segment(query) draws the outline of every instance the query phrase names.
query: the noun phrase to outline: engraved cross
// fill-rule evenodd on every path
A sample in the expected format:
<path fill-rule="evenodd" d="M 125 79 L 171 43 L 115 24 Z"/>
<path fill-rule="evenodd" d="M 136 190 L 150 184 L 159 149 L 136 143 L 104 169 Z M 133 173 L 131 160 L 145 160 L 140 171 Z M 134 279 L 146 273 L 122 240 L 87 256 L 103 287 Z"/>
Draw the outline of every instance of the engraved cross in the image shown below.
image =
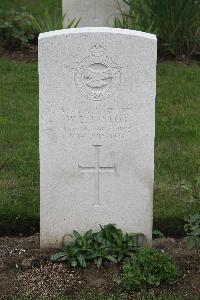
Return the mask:
<path fill-rule="evenodd" d="M 97 207 L 101 206 L 100 205 L 100 174 L 105 173 L 109 173 L 116 174 L 116 164 L 113 166 L 101 166 L 100 163 L 100 147 L 103 145 L 93 145 L 95 150 L 95 166 L 91 166 L 85 167 L 87 166 L 82 166 L 78 164 L 79 172 L 82 173 L 90 173 L 95 174 L 95 204 L 93 204 Z"/>

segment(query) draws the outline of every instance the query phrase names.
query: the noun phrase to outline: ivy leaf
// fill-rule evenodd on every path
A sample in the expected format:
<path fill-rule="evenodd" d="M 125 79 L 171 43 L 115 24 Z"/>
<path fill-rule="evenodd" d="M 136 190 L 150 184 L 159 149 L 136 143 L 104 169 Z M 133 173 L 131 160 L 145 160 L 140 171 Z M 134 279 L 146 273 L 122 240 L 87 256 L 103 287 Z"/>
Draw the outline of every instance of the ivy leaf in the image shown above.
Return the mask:
<path fill-rule="evenodd" d="M 103 262 L 102 257 L 101 257 L 99 258 L 95 261 L 95 262 L 98 268 L 100 268 L 102 264 L 102 260 Z"/>
<path fill-rule="evenodd" d="M 74 258 L 70 258 L 69 260 L 70 264 L 72 267 L 76 267 L 78 263 L 76 259 Z"/>
<path fill-rule="evenodd" d="M 82 241 L 82 236 L 76 231 L 74 229 L 73 234 L 76 239 L 81 239 Z"/>
<path fill-rule="evenodd" d="M 50 258 L 51 261 L 59 261 L 60 259 L 65 260 L 67 257 L 66 252 L 58 252 L 58 253 L 51 255 Z"/>
<path fill-rule="evenodd" d="M 84 235 L 84 238 L 89 239 L 92 237 L 92 230 L 88 230 Z"/>
<path fill-rule="evenodd" d="M 85 268 L 86 267 L 86 263 L 85 259 L 83 255 L 78 255 L 77 258 L 81 267 Z"/>
<path fill-rule="evenodd" d="M 115 257 L 111 255 L 107 255 L 106 258 L 107 259 L 112 262 L 117 263 L 117 261 Z"/>
<path fill-rule="evenodd" d="M 193 249 L 195 246 L 195 240 L 191 237 L 187 236 L 189 237 L 186 237 L 186 241 L 189 249 Z"/>

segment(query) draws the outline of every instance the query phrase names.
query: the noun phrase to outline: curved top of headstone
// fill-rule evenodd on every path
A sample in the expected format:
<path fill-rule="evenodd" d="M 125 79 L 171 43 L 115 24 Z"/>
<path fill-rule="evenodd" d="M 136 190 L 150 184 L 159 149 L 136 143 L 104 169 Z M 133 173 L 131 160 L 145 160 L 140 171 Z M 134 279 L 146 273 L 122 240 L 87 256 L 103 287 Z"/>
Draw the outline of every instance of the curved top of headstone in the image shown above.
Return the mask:
<path fill-rule="evenodd" d="M 133 30 L 117 28 L 101 27 L 84 27 L 82 28 L 75 28 L 58 30 L 47 32 L 42 33 L 39 35 L 39 39 L 45 38 L 58 36 L 63 35 L 73 34 L 90 33 L 104 33 L 121 34 L 135 36 L 144 38 L 155 39 L 156 41 L 156 35 L 149 33 Z"/>

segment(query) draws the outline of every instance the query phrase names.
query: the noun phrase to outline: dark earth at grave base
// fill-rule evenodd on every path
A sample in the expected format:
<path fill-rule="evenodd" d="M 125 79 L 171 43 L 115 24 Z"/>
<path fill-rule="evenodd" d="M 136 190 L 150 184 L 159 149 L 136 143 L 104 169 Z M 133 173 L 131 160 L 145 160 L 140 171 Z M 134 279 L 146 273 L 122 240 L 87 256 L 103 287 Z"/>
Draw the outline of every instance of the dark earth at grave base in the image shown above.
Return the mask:
<path fill-rule="evenodd" d="M 17 61 L 26 62 L 36 62 L 38 59 L 38 49 L 37 45 L 27 45 L 26 47 L 15 50 L 7 50 L 3 48 L 0 47 L 0 58 L 9 59 Z"/>
<path fill-rule="evenodd" d="M 43 250 L 39 248 L 39 235 L 27 237 L 0 237 L 0 299 L 13 295 L 20 297 L 26 297 L 31 296 L 37 299 L 46 297 L 49 299 L 58 293 L 72 297 L 75 299 L 80 299 L 80 294 L 94 295 L 95 294 L 106 296 L 110 294 L 126 295 L 127 299 L 133 299 L 139 293 L 128 293 L 123 289 L 120 277 L 120 267 L 111 263 L 105 263 L 99 270 L 95 265 L 91 264 L 85 269 L 76 268 L 69 268 L 65 263 L 54 264 L 48 261 L 49 254 L 53 252 L 49 250 Z M 182 273 L 176 283 L 153 289 L 154 292 L 159 295 L 162 292 L 178 293 L 184 299 L 197 299 L 200 294 L 200 266 L 195 255 L 195 253 L 186 249 L 184 241 L 179 239 L 164 238 L 154 240 L 153 245 L 158 248 L 165 251 L 174 257 L 174 259 L 179 266 Z"/>
<path fill-rule="evenodd" d="M 33 45 L 29 44 L 21 48 L 13 50 L 14 49 L 9 50 L 5 49 L 2 47 L 0 47 L 0 58 L 8 59 L 20 62 L 37 62 L 38 58 L 38 47 L 37 45 Z M 177 59 L 170 58 L 172 59 L 168 58 L 169 59 L 158 58 L 158 62 L 163 63 L 163 62 L 166 63 L 179 63 L 190 64 L 196 61 L 189 57 L 183 56 L 179 57 L 175 58 Z"/>

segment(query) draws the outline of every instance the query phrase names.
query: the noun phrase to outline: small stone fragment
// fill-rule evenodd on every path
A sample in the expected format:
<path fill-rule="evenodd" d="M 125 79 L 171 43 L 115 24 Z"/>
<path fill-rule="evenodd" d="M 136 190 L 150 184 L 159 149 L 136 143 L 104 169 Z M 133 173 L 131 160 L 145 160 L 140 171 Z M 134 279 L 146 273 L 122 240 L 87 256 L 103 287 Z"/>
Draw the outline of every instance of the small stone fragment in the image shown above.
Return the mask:
<path fill-rule="evenodd" d="M 30 269 L 32 267 L 33 261 L 36 259 L 33 257 L 29 257 L 31 258 L 25 258 L 22 262 L 21 266 L 25 269 Z"/>

